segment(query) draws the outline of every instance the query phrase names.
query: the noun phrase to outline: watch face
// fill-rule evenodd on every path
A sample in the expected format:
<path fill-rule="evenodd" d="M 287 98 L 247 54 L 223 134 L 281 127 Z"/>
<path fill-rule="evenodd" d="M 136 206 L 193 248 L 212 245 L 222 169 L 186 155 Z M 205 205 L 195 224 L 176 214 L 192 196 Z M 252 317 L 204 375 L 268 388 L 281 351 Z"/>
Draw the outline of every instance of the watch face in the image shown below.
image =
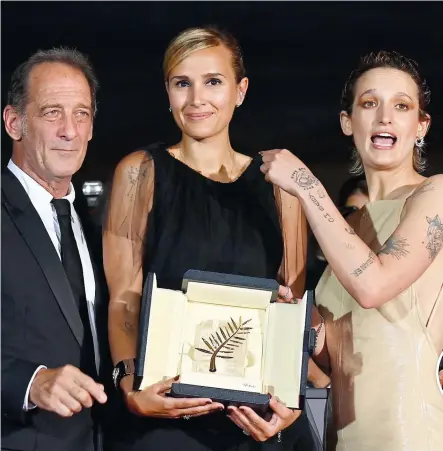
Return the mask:
<path fill-rule="evenodd" d="M 119 370 L 116 366 L 113 370 L 112 374 L 113 380 L 114 385 L 117 387 L 117 378 L 119 374 Z"/>

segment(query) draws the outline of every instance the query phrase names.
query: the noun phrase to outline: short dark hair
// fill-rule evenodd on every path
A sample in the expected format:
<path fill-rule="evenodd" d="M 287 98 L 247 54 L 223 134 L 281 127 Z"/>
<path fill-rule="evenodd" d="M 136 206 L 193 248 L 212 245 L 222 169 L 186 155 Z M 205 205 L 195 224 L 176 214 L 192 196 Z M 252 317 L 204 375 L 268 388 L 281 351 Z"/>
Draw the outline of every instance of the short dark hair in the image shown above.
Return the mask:
<path fill-rule="evenodd" d="M 362 75 L 370 70 L 378 68 L 390 68 L 399 70 L 409 74 L 416 84 L 418 90 L 419 108 L 419 113 L 420 119 L 425 119 L 428 115 L 426 111 L 430 102 L 431 94 L 430 88 L 421 73 L 417 62 L 402 55 L 395 51 L 381 51 L 370 53 L 361 58 L 359 65 L 350 75 L 343 89 L 341 99 L 341 107 L 348 115 L 352 115 L 352 110 L 355 94 L 355 87 L 357 82 Z M 418 172 L 422 172 L 426 166 L 426 159 L 424 158 L 423 149 L 415 145 L 413 155 L 413 167 Z M 353 163 L 350 172 L 358 175 L 364 172 L 362 162 L 357 150 L 354 148 L 352 154 L 352 159 Z"/>
<path fill-rule="evenodd" d="M 60 63 L 68 65 L 82 72 L 86 79 L 90 87 L 93 113 L 95 115 L 97 108 L 96 94 L 99 86 L 95 73 L 89 60 L 84 54 L 75 49 L 60 47 L 46 50 L 39 50 L 32 55 L 15 69 L 12 75 L 8 93 L 8 103 L 16 109 L 18 113 L 23 115 L 28 100 L 29 82 L 29 77 L 33 68 L 40 64 L 47 63 Z"/>
<path fill-rule="evenodd" d="M 381 68 L 391 68 L 399 70 L 409 74 L 416 84 L 418 89 L 418 93 L 420 113 L 422 117 L 426 115 L 426 109 L 430 101 L 430 97 L 431 93 L 426 81 L 422 76 L 417 62 L 402 55 L 395 51 L 381 51 L 370 53 L 361 58 L 359 65 L 350 75 L 343 89 L 341 99 L 342 109 L 350 115 L 352 113 L 352 109 L 355 93 L 355 86 L 358 80 L 363 74 L 372 69 Z"/>
<path fill-rule="evenodd" d="M 360 193 L 364 194 L 365 196 L 369 196 L 367 182 L 365 176 L 355 176 L 357 177 L 352 177 L 345 181 L 341 187 L 339 191 L 338 200 L 338 206 L 343 207 L 346 203 L 349 197 L 355 194 Z"/>

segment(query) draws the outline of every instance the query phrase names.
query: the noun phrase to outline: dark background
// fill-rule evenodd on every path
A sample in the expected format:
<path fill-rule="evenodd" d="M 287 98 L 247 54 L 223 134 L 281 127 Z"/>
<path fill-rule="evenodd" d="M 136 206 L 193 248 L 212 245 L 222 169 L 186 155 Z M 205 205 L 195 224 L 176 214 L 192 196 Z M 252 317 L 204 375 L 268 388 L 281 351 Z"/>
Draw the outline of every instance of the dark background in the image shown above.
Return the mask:
<path fill-rule="evenodd" d="M 242 46 L 250 86 L 244 105 L 237 110 L 231 126 L 231 140 L 236 150 L 249 154 L 270 148 L 289 148 L 299 155 L 335 194 L 340 184 L 346 179 L 350 141 L 341 135 L 339 123 L 339 101 L 342 88 L 350 72 L 357 64 L 358 58 L 369 51 L 396 50 L 418 61 L 431 87 L 432 95 L 431 107 L 432 125 L 427 139 L 430 168 L 428 173 L 443 172 L 443 3 L 433 2 L 180 2 L 2 2 L 2 107 L 5 106 L 9 79 L 14 68 L 38 49 L 61 45 L 72 46 L 89 55 L 97 72 L 101 87 L 98 95 L 99 105 L 94 134 L 84 166 L 76 177 L 77 181 L 107 179 L 119 159 L 140 145 L 162 140 L 170 145 L 180 138 L 170 114 L 162 76 L 162 55 L 169 41 L 182 29 L 192 26 L 214 24 L 224 27 L 234 34 Z M 8 161 L 12 144 L 2 129 L 2 164 Z"/>

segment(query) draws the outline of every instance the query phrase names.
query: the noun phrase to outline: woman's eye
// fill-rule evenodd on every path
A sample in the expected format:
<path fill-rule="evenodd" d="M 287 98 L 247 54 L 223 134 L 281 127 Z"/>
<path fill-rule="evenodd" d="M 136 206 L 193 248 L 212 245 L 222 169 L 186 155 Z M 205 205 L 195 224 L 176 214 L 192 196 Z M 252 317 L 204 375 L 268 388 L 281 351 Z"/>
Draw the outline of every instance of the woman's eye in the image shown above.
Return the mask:
<path fill-rule="evenodd" d="M 401 104 L 397 104 L 396 107 L 401 110 L 407 110 L 409 109 L 408 105 L 404 103 L 399 103 Z"/>
<path fill-rule="evenodd" d="M 207 84 L 209 84 L 213 86 L 221 84 L 221 80 L 217 78 L 212 78 L 208 80 Z"/>
<path fill-rule="evenodd" d="M 186 87 L 190 85 L 188 81 L 184 80 L 181 80 L 176 83 L 177 88 L 178 87 Z"/>
<path fill-rule="evenodd" d="M 363 102 L 363 106 L 366 108 L 368 108 L 376 106 L 376 102 L 372 100 L 368 100 Z"/>

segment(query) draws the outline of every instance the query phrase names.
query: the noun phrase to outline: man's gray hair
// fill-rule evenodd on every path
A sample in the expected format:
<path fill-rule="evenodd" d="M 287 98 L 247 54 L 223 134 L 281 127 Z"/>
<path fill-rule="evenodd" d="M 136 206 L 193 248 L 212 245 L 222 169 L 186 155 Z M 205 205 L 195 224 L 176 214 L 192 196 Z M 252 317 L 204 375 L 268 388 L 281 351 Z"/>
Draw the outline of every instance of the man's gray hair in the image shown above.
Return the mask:
<path fill-rule="evenodd" d="M 60 63 L 68 65 L 82 72 L 86 79 L 89 85 L 91 93 L 93 115 L 95 116 L 97 109 L 96 95 L 99 85 L 93 68 L 87 57 L 76 49 L 60 47 L 47 50 L 39 50 L 35 53 L 27 60 L 18 66 L 12 74 L 8 95 L 8 104 L 15 108 L 20 115 L 24 115 L 26 106 L 28 101 L 29 81 L 29 76 L 33 68 L 39 64 L 48 63 Z"/>

